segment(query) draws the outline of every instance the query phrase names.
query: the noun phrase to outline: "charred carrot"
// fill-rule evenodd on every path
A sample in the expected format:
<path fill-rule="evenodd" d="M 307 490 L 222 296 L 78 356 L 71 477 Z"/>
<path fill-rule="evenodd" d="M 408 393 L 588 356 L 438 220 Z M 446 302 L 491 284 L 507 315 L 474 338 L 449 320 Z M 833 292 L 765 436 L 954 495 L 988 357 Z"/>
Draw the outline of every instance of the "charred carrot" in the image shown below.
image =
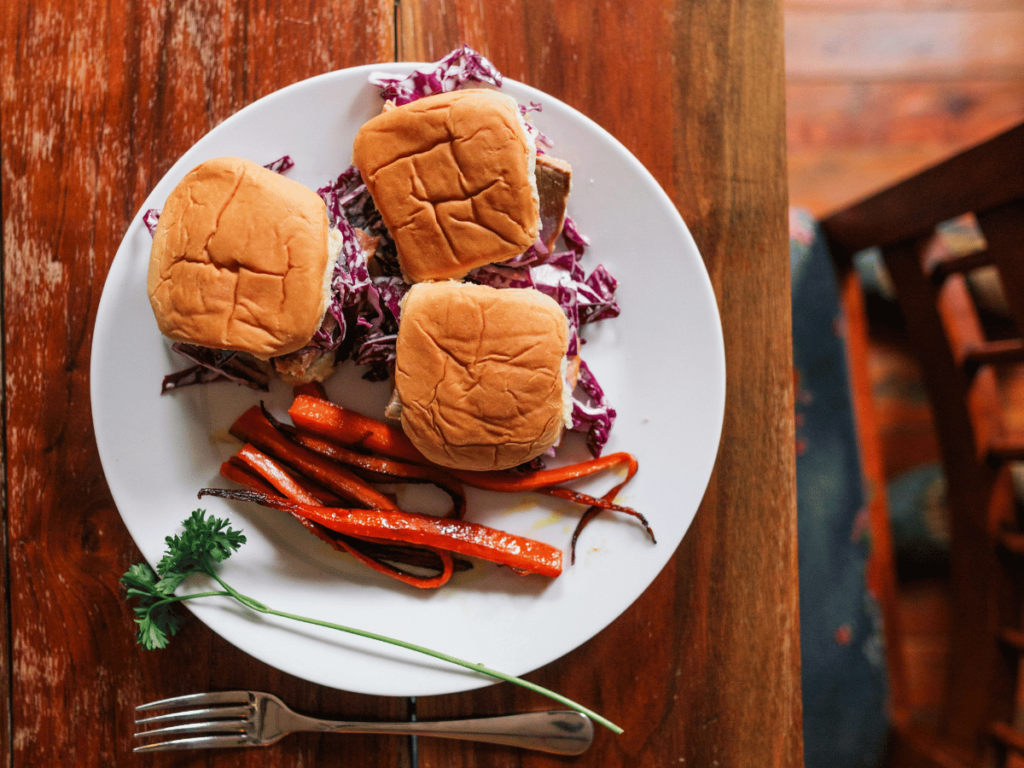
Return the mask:
<path fill-rule="evenodd" d="M 443 469 L 432 465 L 427 466 L 374 456 L 348 449 L 336 443 L 279 421 L 261 405 L 264 417 L 278 430 L 300 445 L 335 461 L 351 466 L 368 479 L 383 483 L 406 482 L 427 482 L 437 486 L 447 493 L 453 502 L 453 508 L 448 517 L 464 518 L 467 504 L 464 488 L 460 482 Z"/>
<path fill-rule="evenodd" d="M 520 571 L 554 577 L 561 573 L 561 551 L 546 544 L 470 522 L 392 510 L 337 509 L 296 503 L 277 496 L 252 492 L 207 488 L 199 492 L 200 498 L 207 495 L 257 503 L 272 508 L 296 513 L 330 529 L 350 535 L 387 539 L 437 548 L 505 565 Z"/>
<path fill-rule="evenodd" d="M 236 455 L 239 459 L 261 475 L 266 480 L 281 494 L 287 498 L 300 503 L 316 505 L 320 503 L 312 494 L 303 487 L 276 462 L 248 442 Z"/>
<path fill-rule="evenodd" d="M 311 436 L 298 431 L 291 436 L 295 442 L 328 458 L 372 473 L 383 482 L 407 481 L 414 482 L 428 482 L 436 485 L 447 493 L 453 501 L 453 508 L 449 516 L 462 519 L 465 514 L 467 501 L 462 484 L 451 476 L 429 467 L 369 456 L 348 450 L 327 440 Z"/>
<path fill-rule="evenodd" d="M 351 542 L 362 542 L 371 548 L 375 557 L 414 566 L 440 570 L 440 560 L 432 550 L 387 542 L 364 539 L 359 540 L 349 537 Z M 277 490 L 235 456 L 221 465 L 220 473 L 224 478 L 237 484 L 248 490 L 273 495 L 278 494 Z M 302 518 L 304 525 L 333 546 L 337 544 L 335 537 L 345 536 L 326 529 Z M 459 571 L 471 568 L 471 564 L 464 560 L 456 560 L 454 570 Z M 322 490 L 314 487 L 307 481 L 305 485 L 312 495 L 319 497 Z"/>
<path fill-rule="evenodd" d="M 272 494 L 277 493 L 276 489 L 236 457 L 233 456 L 222 464 L 220 470 L 221 476 L 249 490 L 262 493 Z"/>
<path fill-rule="evenodd" d="M 441 562 L 441 573 L 432 577 L 422 577 L 399 569 L 364 550 L 356 542 L 333 536 L 314 522 L 291 510 L 291 514 L 311 532 L 335 548 L 350 555 L 363 564 L 377 571 L 419 588 L 437 588 L 444 585 L 450 578 L 454 569 L 452 557 L 448 552 L 433 550 Z M 274 460 L 248 443 L 237 454 L 238 459 L 257 472 L 289 500 L 308 505 L 319 505 L 319 501 Z"/>
<path fill-rule="evenodd" d="M 620 512 L 636 517 L 644 527 L 652 541 L 656 543 L 655 535 L 645 517 L 634 509 L 614 503 L 614 498 L 637 471 L 638 463 L 632 454 L 621 452 L 555 469 L 533 471 L 519 475 L 506 472 L 477 472 L 455 471 L 453 475 L 469 486 L 487 490 L 503 492 L 522 492 L 533 491 L 590 506 L 577 527 L 573 543 L 590 520 L 602 509 Z M 597 498 L 569 489 L 560 487 L 560 484 L 583 478 L 623 464 L 627 467 L 627 478 L 602 497 Z M 571 563 L 575 560 L 574 547 L 571 551 Z"/>
<path fill-rule="evenodd" d="M 637 463 L 635 457 L 624 451 L 579 463 L 552 469 L 530 471 L 525 473 L 452 471 L 452 475 L 467 485 L 482 489 L 503 492 L 518 492 L 533 491 L 574 481 L 620 465 L 626 465 L 629 479 L 636 473 Z"/>
<path fill-rule="evenodd" d="M 258 406 L 253 406 L 235 421 L 230 430 L 232 435 L 252 444 L 283 462 L 297 471 L 345 498 L 375 509 L 398 509 L 393 501 L 347 470 L 303 447 L 295 444 L 275 429 L 263 414 Z"/>
<path fill-rule="evenodd" d="M 355 446 L 393 458 L 421 464 L 428 463 L 426 459 L 413 445 L 400 429 L 344 408 L 327 400 L 303 394 L 296 397 L 288 413 L 296 426 L 345 445 Z"/>
<path fill-rule="evenodd" d="M 584 529 L 601 511 L 601 506 L 591 506 L 585 512 L 577 524 L 572 537 L 570 551 L 570 563 L 574 565 L 577 540 Z M 623 481 L 612 488 L 604 496 L 605 501 L 614 499 L 621 490 L 632 478 L 638 470 L 638 464 L 635 458 L 629 454 L 621 454 L 628 457 L 627 468 L 627 474 Z M 641 516 L 640 518 L 651 538 L 654 542 L 654 534 L 646 520 Z M 620 454 L 612 454 L 613 457 Z"/>

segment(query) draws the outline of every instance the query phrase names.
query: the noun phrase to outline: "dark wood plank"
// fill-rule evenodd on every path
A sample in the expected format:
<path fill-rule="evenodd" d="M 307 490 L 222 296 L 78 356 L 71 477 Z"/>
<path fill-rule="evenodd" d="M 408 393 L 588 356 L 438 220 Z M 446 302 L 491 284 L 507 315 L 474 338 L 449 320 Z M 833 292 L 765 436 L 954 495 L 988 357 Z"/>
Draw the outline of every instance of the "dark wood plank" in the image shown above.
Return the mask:
<path fill-rule="evenodd" d="M 781 15 L 777 4 L 723 0 L 710 3 L 655 2 L 590 5 L 531 0 L 518 5 L 494 0 L 446 8 L 423 0 L 403 0 L 400 7 L 400 59 L 429 60 L 464 41 L 486 54 L 506 74 L 547 91 L 590 116 L 618 137 L 650 170 L 675 201 L 704 255 L 722 312 L 729 374 L 724 432 L 717 467 L 701 509 L 676 556 L 637 603 L 594 640 L 529 677 L 587 703 L 626 728 L 622 736 L 599 732 L 587 765 L 799 766 L 802 762 L 789 296 L 786 241 Z M 544 707 L 544 702 L 505 685 L 466 695 L 419 700 L 421 717 Z M 420 741 L 422 767 L 491 764 L 534 766 L 562 764 L 549 757 L 499 750 L 444 747 Z"/>
<path fill-rule="evenodd" d="M 0 102 L 3 218 L 7 528 L 10 576 L 5 585 L 11 618 L 10 694 L 19 705 L 11 712 L 13 733 L 3 752 L 17 765 L 99 766 L 169 764 L 167 757 L 141 759 L 131 755 L 134 705 L 161 697 L 200 690 L 245 687 L 272 690 L 302 710 L 349 716 L 405 718 L 405 702 L 361 697 L 324 689 L 282 674 L 247 657 L 192 620 L 165 652 L 143 652 L 133 644 L 132 618 L 117 580 L 130 564 L 141 559 L 118 516 L 103 478 L 92 433 L 88 390 L 91 331 L 105 275 L 126 227 L 152 185 L 195 140 L 241 107 L 279 87 L 334 68 L 393 58 L 392 1 L 341 0 L 323 8 L 302 2 L 125 3 L 87 4 L 55 1 L 5 4 L 0 12 L 0 65 L 5 77 Z M 279 749 L 189 755 L 173 761 L 236 765 L 398 765 L 405 742 L 352 736 L 341 751 L 337 740 L 298 736 Z"/>

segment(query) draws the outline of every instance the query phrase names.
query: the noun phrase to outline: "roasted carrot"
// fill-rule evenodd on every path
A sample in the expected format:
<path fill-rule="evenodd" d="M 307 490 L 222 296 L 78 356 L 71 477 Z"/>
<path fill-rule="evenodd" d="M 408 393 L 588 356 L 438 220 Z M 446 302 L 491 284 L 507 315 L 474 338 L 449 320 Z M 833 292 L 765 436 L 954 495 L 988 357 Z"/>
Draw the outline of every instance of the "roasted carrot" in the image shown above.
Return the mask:
<path fill-rule="evenodd" d="M 234 455 L 221 465 L 220 472 L 221 476 L 249 490 L 262 493 L 272 494 L 277 493 L 276 489 Z"/>
<path fill-rule="evenodd" d="M 572 537 L 570 551 L 570 563 L 574 565 L 577 540 L 584 529 L 601 511 L 601 506 L 591 506 L 585 512 L 577 524 Z M 613 454 L 607 458 L 620 455 L 628 457 L 627 466 L 627 474 L 623 481 L 612 488 L 604 495 L 604 499 L 613 500 L 621 490 L 632 478 L 638 470 L 638 464 L 635 458 L 630 454 Z M 652 539 L 656 544 L 654 534 L 644 517 L 637 514 Z"/>
<path fill-rule="evenodd" d="M 253 406 L 235 421 L 230 430 L 232 435 L 253 444 L 262 450 L 276 457 L 295 470 L 343 497 L 373 509 L 398 509 L 393 501 L 350 472 L 310 450 L 294 443 L 276 429 L 263 414 L 258 406 Z"/>
<path fill-rule="evenodd" d="M 428 463 L 426 459 L 413 445 L 400 429 L 360 414 L 321 398 L 303 394 L 296 397 L 288 413 L 296 426 L 345 445 L 355 446 L 393 458 L 420 464 Z"/>
<path fill-rule="evenodd" d="M 617 452 L 602 457 L 563 467 L 519 473 L 503 472 L 475 472 L 452 470 L 451 474 L 469 486 L 488 490 L 504 492 L 518 492 L 533 491 L 561 484 L 586 477 L 601 471 L 625 464 L 630 478 L 636 471 L 637 463 L 635 457 L 625 452 Z"/>
<path fill-rule="evenodd" d="M 314 522 L 293 511 L 292 515 L 309 530 L 336 549 L 347 553 L 368 567 L 419 588 L 436 588 L 444 585 L 450 578 L 454 569 L 452 557 L 448 552 L 432 550 L 440 560 L 442 570 L 434 577 L 425 577 L 411 574 L 385 562 L 353 541 L 330 534 Z M 290 500 L 304 504 L 318 505 L 319 501 L 297 481 L 290 476 L 284 468 L 270 457 L 257 450 L 253 445 L 247 444 L 237 454 L 238 459 L 272 484 L 276 490 Z"/>
<path fill-rule="evenodd" d="M 445 469 L 432 464 L 418 451 L 398 428 L 354 412 L 319 397 L 299 394 L 288 412 L 297 426 L 332 440 L 434 468 L 438 476 L 449 475 L 469 486 L 487 490 L 512 493 L 534 491 L 590 505 L 574 532 L 574 543 L 583 529 L 602 508 L 625 513 L 637 517 L 653 541 L 655 536 L 645 517 L 634 509 L 613 503 L 615 496 L 636 473 L 638 465 L 632 453 L 620 452 L 559 468 L 521 473 L 501 472 L 474 472 Z M 621 465 L 626 465 L 627 478 L 602 497 L 598 498 L 556 486 Z"/>
<path fill-rule="evenodd" d="M 320 503 L 316 498 L 284 470 L 282 466 L 247 442 L 236 455 L 240 460 L 262 476 L 267 481 L 281 494 L 287 498 L 300 503 L 316 505 Z"/>
<path fill-rule="evenodd" d="M 326 400 L 327 396 L 326 390 L 324 386 L 321 382 L 308 382 L 308 383 L 297 385 L 293 389 L 293 396 L 306 395 Z"/>
<path fill-rule="evenodd" d="M 441 563 L 434 550 L 378 540 L 358 539 L 332 531 L 302 518 L 303 524 L 321 538 L 338 548 L 336 538 L 340 537 L 362 546 L 376 558 L 439 571 L 441 567 Z M 248 490 L 273 495 L 278 494 L 277 490 L 251 469 L 235 455 L 222 464 L 220 472 L 222 476 Z M 466 560 L 456 559 L 454 566 L 455 571 L 469 570 L 473 565 Z M 302 484 L 315 496 L 319 497 L 322 491 L 307 480 Z"/>
<path fill-rule="evenodd" d="M 382 482 L 407 482 L 430 483 L 445 491 L 452 500 L 453 506 L 448 516 L 461 519 L 465 515 L 467 503 L 464 488 L 458 480 L 431 467 L 410 464 L 389 459 L 381 459 L 350 451 L 327 440 L 297 432 L 292 438 L 299 444 L 338 462 L 344 463 L 371 473 Z"/>
<path fill-rule="evenodd" d="M 561 573 L 561 551 L 546 544 L 470 522 L 392 510 L 337 509 L 296 503 L 277 496 L 252 492 L 207 488 L 199 492 L 200 498 L 207 495 L 252 502 L 268 507 L 298 514 L 332 530 L 351 535 L 392 540 L 433 547 L 506 565 L 519 571 L 554 577 Z"/>
<path fill-rule="evenodd" d="M 453 501 L 453 508 L 448 517 L 464 518 L 467 503 L 464 489 L 461 483 L 442 468 L 431 465 L 427 466 L 364 454 L 344 447 L 332 441 L 279 421 L 264 408 L 262 413 L 273 426 L 296 443 L 328 458 L 350 466 L 369 479 L 383 483 L 406 482 L 425 482 L 433 484 L 445 491 Z"/>

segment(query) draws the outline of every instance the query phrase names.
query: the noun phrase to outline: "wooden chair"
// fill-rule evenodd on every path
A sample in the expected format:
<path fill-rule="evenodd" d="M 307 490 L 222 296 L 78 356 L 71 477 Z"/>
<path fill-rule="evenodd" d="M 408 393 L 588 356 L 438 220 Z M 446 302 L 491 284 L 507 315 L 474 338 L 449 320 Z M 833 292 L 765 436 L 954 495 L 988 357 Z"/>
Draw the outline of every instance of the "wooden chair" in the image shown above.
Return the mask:
<path fill-rule="evenodd" d="M 1024 361 L 1024 141 L 1024 124 L 821 221 L 838 273 L 848 321 L 852 385 L 869 484 L 876 489 L 872 503 L 872 526 L 876 549 L 873 577 L 883 610 L 889 654 L 894 733 L 892 756 L 895 765 L 972 766 L 1003 765 L 1013 753 L 1024 754 L 1024 732 L 1015 718 L 1019 663 L 1024 650 L 1020 577 L 1024 574 L 1024 539 L 1007 462 L 1024 459 L 1024 436 L 1006 429 L 997 369 Z M 885 517 L 884 485 L 866 363 L 864 303 L 852 267 L 853 253 L 877 245 L 893 282 L 930 399 L 946 478 L 950 524 L 951 636 L 946 701 L 938 730 L 921 728 L 910 716 L 896 602 L 892 550 Z M 988 264 L 997 268 L 1018 338 L 987 339 L 965 278 L 967 272 Z M 941 249 L 935 226 L 966 213 L 974 213 L 987 245 L 983 251 L 953 257 Z"/>

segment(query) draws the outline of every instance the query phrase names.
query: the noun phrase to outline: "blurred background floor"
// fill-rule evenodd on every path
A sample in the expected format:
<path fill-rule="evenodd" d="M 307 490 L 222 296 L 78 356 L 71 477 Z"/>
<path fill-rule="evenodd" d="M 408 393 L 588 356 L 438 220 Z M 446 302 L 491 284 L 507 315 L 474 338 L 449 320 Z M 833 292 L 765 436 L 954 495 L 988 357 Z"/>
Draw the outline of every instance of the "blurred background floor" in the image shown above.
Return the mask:
<path fill-rule="evenodd" d="M 1024 0 L 785 0 L 787 119 L 790 200 L 819 218 L 1024 120 Z M 887 473 L 890 478 L 938 458 L 936 441 L 914 361 L 907 351 L 899 317 L 877 312 L 871 316 L 871 366 L 878 399 Z M 941 700 L 949 618 L 942 575 L 903 574 L 901 599 L 912 704 L 918 718 L 926 721 L 936 717 Z"/>
<path fill-rule="evenodd" d="M 1020 0 L 785 0 L 788 153 L 790 201 L 820 216 L 1024 120 L 1024 2 Z"/>

